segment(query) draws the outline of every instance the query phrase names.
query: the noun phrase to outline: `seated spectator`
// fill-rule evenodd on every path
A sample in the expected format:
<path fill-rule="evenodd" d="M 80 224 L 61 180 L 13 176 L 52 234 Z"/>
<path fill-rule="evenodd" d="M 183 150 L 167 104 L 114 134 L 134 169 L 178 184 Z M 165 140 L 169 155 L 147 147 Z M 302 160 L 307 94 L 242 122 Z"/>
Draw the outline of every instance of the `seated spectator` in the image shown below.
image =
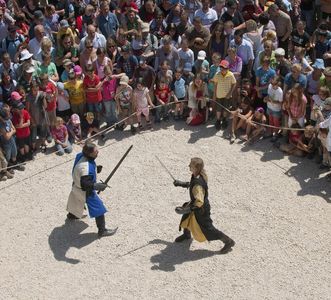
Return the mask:
<path fill-rule="evenodd" d="M 68 131 L 69 137 L 69 141 L 71 144 L 80 142 L 82 139 L 82 135 L 80 121 L 80 117 L 76 114 L 72 114 L 69 120 L 66 125 Z"/>
<path fill-rule="evenodd" d="M 267 120 L 266 118 L 264 109 L 262 107 L 258 107 L 252 115 L 248 118 L 247 122 L 246 131 L 246 135 L 242 138 L 247 141 L 248 144 L 252 144 L 258 140 L 264 133 L 265 132 L 265 128 L 264 123 L 265 125 Z"/>
<path fill-rule="evenodd" d="M 63 120 L 61 117 L 57 117 L 55 125 L 52 129 L 52 135 L 55 143 L 56 153 L 56 154 L 61 156 L 65 153 L 71 153 L 72 151 L 72 147 L 68 139 L 68 132 Z"/>

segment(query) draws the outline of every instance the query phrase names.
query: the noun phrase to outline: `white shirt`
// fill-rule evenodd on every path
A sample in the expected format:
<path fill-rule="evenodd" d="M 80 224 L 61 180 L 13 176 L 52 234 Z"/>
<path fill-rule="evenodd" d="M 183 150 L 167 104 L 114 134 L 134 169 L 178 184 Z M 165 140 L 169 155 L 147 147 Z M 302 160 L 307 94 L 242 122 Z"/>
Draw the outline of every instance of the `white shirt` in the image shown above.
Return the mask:
<path fill-rule="evenodd" d="M 320 123 L 319 126 L 321 128 L 327 128 L 329 129 L 328 134 L 326 140 L 326 147 L 329 152 L 331 151 L 331 117 L 329 117 L 329 118 Z"/>
<path fill-rule="evenodd" d="M 206 13 L 201 9 L 197 10 L 194 15 L 196 17 L 200 17 L 202 22 L 203 26 L 207 27 L 209 29 L 213 22 L 217 20 L 218 18 L 217 13 L 214 9 L 210 8 L 209 9 Z"/>
<path fill-rule="evenodd" d="M 274 101 L 276 101 L 280 103 L 278 104 L 268 102 L 267 105 L 268 108 L 273 111 L 281 111 L 281 103 L 283 100 L 283 92 L 281 88 L 279 87 L 276 89 L 273 88 L 271 83 L 270 85 L 269 83 L 268 90 L 268 96 Z"/>
<path fill-rule="evenodd" d="M 95 33 L 95 36 L 93 40 L 93 46 L 95 49 L 102 48 L 106 48 L 106 39 L 103 35 L 99 33 Z M 81 52 L 82 51 L 85 49 L 85 41 L 87 37 L 86 35 L 81 41 L 79 47 Z"/>

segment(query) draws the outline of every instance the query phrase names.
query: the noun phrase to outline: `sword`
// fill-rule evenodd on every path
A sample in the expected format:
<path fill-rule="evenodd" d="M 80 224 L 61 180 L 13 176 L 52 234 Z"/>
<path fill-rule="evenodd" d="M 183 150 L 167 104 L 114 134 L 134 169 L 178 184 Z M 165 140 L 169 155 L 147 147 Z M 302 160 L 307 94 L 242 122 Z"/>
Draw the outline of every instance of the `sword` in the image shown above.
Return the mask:
<path fill-rule="evenodd" d="M 155 156 L 161 165 L 170 176 L 174 181 L 176 179 L 174 177 L 168 169 L 162 162 L 158 157 L 158 156 L 155 155 Z"/>
<path fill-rule="evenodd" d="M 133 145 L 131 145 L 122 157 L 115 167 L 111 172 L 108 177 L 107 177 L 105 181 L 100 181 L 103 183 L 107 185 L 108 185 L 108 183 L 119 167 L 129 153 L 133 147 Z M 101 191 L 98 192 L 98 193 L 99 194 Z"/>

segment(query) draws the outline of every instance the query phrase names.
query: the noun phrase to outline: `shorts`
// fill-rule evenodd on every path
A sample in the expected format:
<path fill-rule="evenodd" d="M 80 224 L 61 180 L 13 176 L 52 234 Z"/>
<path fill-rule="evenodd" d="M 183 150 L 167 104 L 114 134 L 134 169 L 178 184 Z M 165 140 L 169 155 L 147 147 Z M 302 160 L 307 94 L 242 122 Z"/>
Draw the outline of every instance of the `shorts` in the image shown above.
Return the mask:
<path fill-rule="evenodd" d="M 90 112 L 101 113 L 102 111 L 102 102 L 97 102 L 99 103 L 89 103 L 85 104 L 87 105 L 87 111 Z"/>
<path fill-rule="evenodd" d="M 139 108 L 138 106 L 137 111 L 137 115 L 141 115 L 142 113 L 145 117 L 149 116 L 149 108 L 147 107 L 143 108 Z"/>
<path fill-rule="evenodd" d="M 216 105 L 216 110 L 217 112 L 221 112 L 225 110 L 225 108 L 228 109 L 230 109 L 232 105 L 232 99 L 228 98 L 230 99 L 224 98 L 217 98 L 216 101 L 217 104 L 221 104 L 220 105 Z"/>
<path fill-rule="evenodd" d="M 45 125 L 39 125 L 35 126 L 31 126 L 30 131 L 31 129 L 31 136 L 30 134 L 31 142 L 34 143 L 35 143 L 37 139 L 37 136 L 42 139 L 45 139 L 47 134 L 47 126 Z"/>
<path fill-rule="evenodd" d="M 2 145 L 3 152 L 5 157 L 8 163 L 12 158 L 16 158 L 17 154 L 17 149 L 15 141 L 15 140 L 12 136 L 6 143 Z"/>
<path fill-rule="evenodd" d="M 267 109 L 267 114 L 270 115 L 275 118 L 281 118 L 282 114 L 282 112 L 280 111 L 273 111 L 272 109 L 268 108 Z"/>
<path fill-rule="evenodd" d="M 16 137 L 16 143 L 19 149 L 25 148 L 23 147 L 25 146 L 29 146 L 30 144 L 30 136 L 22 138 L 20 138 Z"/>

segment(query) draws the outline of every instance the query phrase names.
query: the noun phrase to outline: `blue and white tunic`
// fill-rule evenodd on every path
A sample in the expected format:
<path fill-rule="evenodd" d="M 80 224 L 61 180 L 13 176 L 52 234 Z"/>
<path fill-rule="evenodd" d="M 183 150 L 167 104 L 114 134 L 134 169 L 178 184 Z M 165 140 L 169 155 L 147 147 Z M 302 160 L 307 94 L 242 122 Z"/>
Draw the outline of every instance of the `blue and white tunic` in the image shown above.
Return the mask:
<path fill-rule="evenodd" d="M 94 160 L 89 160 L 82 153 L 78 153 L 76 157 L 74 164 L 72 173 L 73 181 L 72 189 L 68 198 L 67 211 L 79 218 L 81 218 L 83 215 L 85 203 L 87 204 L 88 212 L 90 217 L 93 218 L 103 215 L 107 211 L 103 203 L 93 188 L 93 185 L 96 181 L 96 165 Z M 87 176 L 89 176 L 90 185 L 86 185 L 81 179 Z"/>

